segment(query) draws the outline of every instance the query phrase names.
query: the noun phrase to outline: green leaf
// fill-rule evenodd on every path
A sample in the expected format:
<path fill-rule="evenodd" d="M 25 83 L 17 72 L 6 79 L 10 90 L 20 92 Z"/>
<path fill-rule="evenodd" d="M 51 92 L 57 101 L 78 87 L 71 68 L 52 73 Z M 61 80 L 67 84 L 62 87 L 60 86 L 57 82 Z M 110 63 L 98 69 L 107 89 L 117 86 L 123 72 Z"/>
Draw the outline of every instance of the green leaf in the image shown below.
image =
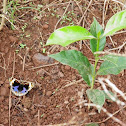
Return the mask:
<path fill-rule="evenodd" d="M 78 70 L 78 71 L 81 75 L 86 83 L 90 86 L 92 79 L 92 73 L 93 67 L 88 60 L 87 57 L 84 56 L 81 52 L 74 50 L 69 50 L 67 51 L 63 51 L 59 53 L 55 54 L 49 55 L 49 57 L 53 58 L 58 61 L 62 63 L 63 64 L 71 66 L 73 68 Z"/>
<path fill-rule="evenodd" d="M 90 39 L 95 38 L 88 30 L 82 27 L 78 26 L 67 26 L 60 28 L 56 30 L 52 33 L 47 41 L 46 45 L 50 45 L 55 44 L 60 45 L 65 47 L 66 46 L 70 44 L 79 40 Z"/>
<path fill-rule="evenodd" d="M 87 95 L 90 100 L 95 104 L 100 106 L 101 107 L 102 107 L 105 101 L 105 97 L 104 93 L 100 90 L 96 89 L 89 89 L 87 90 L 86 91 Z M 100 113 L 101 108 L 97 108 L 99 113 Z"/>
<path fill-rule="evenodd" d="M 100 59 L 105 60 L 101 65 L 97 73 L 99 75 L 105 75 L 112 74 L 116 75 L 120 73 L 123 69 L 126 69 L 126 57 L 120 56 L 110 55 L 106 55 L 102 57 L 100 57 Z"/>
<path fill-rule="evenodd" d="M 125 29 L 126 27 L 126 10 L 122 10 L 124 11 L 121 11 L 112 16 L 107 23 L 104 34 L 103 36 L 107 36 L 112 35 L 116 32 L 122 29 Z"/>
<path fill-rule="evenodd" d="M 99 43 L 97 43 L 97 39 L 91 39 L 90 42 L 90 47 L 93 53 L 97 51 L 103 51 L 103 50 L 105 46 L 106 41 L 106 37 L 105 36 L 100 39 Z M 94 17 L 94 20 L 92 24 L 91 25 L 90 30 L 91 34 L 97 38 L 101 38 L 99 37 L 102 36 L 104 32 L 103 28 L 102 27 L 97 21 Z M 98 45 L 98 49 L 97 47 Z"/>
<path fill-rule="evenodd" d="M 91 124 L 87 124 L 84 126 L 100 126 L 96 123 L 89 123 Z"/>
<path fill-rule="evenodd" d="M 112 100 L 106 93 L 104 90 L 103 92 L 105 95 L 105 99 Z M 113 97 L 117 99 L 117 98 L 114 93 L 113 94 L 110 90 L 109 92 Z"/>

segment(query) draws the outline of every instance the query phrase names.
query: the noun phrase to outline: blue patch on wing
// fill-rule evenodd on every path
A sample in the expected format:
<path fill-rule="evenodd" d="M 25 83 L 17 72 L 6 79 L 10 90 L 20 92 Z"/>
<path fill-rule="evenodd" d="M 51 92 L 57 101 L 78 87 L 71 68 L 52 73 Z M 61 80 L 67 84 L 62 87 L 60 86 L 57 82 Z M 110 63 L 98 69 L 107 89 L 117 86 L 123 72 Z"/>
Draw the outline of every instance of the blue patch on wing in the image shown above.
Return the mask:
<path fill-rule="evenodd" d="M 24 86 L 23 89 L 21 92 L 22 93 L 26 93 L 27 91 L 27 90 Z"/>
<path fill-rule="evenodd" d="M 15 92 L 19 92 L 18 88 L 20 87 L 18 86 L 13 86 L 13 89 Z"/>

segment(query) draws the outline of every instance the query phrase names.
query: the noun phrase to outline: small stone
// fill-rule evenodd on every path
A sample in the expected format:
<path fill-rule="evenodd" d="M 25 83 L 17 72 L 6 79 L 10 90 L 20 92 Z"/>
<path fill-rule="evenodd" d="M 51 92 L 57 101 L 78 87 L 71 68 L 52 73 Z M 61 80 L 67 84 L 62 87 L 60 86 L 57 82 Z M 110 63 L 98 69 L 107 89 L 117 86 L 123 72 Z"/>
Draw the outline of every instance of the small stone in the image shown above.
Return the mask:
<path fill-rule="evenodd" d="M 26 97 L 22 99 L 22 102 L 24 106 L 25 110 L 31 107 L 32 103 L 32 100 L 30 98 Z"/>
<path fill-rule="evenodd" d="M 47 56 L 42 55 L 41 53 L 37 53 L 33 55 L 35 56 L 32 57 L 33 62 L 35 65 L 35 66 L 39 65 L 50 64 L 48 63 L 53 63 L 53 59 Z"/>
<path fill-rule="evenodd" d="M 43 4 L 49 4 L 49 0 L 43 0 Z"/>
<path fill-rule="evenodd" d="M 35 115 L 37 112 L 37 110 L 32 110 L 31 113 L 33 115 Z"/>
<path fill-rule="evenodd" d="M 75 11 L 79 11 L 79 8 L 77 7 L 74 8 Z"/>
<path fill-rule="evenodd" d="M 5 53 L 8 53 L 9 49 L 7 46 L 6 46 L 4 50 Z"/>
<path fill-rule="evenodd" d="M 0 95 L 3 96 L 5 96 L 7 92 L 7 91 L 5 87 L 1 87 L 0 91 Z"/>
<path fill-rule="evenodd" d="M 102 122 L 100 126 L 105 126 L 104 122 L 103 124 Z"/>
<path fill-rule="evenodd" d="M 50 97 L 52 95 L 52 91 L 47 91 L 46 94 L 46 96 Z"/>
<path fill-rule="evenodd" d="M 49 26 L 46 24 L 44 24 L 43 27 L 43 29 L 48 29 Z"/>
<path fill-rule="evenodd" d="M 71 50 L 77 50 L 78 52 L 78 48 L 77 48 L 73 46 L 72 45 Z"/>
<path fill-rule="evenodd" d="M 44 70 L 42 69 L 38 70 L 37 72 L 40 76 L 44 76 L 45 72 L 46 71 L 42 71 Z"/>
<path fill-rule="evenodd" d="M 7 124 L 8 123 L 8 119 L 6 117 L 4 120 L 4 124 Z"/>
<path fill-rule="evenodd" d="M 72 78 L 72 80 L 76 80 L 76 76 L 73 75 Z"/>
<path fill-rule="evenodd" d="M 26 108 L 23 109 L 25 110 L 23 111 L 28 112 L 28 109 Z"/>
<path fill-rule="evenodd" d="M 0 81 L 0 85 L 1 85 L 5 82 L 2 81 Z"/>
<path fill-rule="evenodd" d="M 62 72 L 58 72 L 58 76 L 62 78 L 63 76 L 64 78 L 64 74 Z"/>
<path fill-rule="evenodd" d="M 15 42 L 18 41 L 18 38 L 13 36 L 9 36 L 9 38 L 11 42 Z"/>
<path fill-rule="evenodd" d="M 61 118 L 61 114 L 59 113 L 58 113 L 52 118 L 56 120 L 57 120 Z"/>
<path fill-rule="evenodd" d="M 8 106 L 4 106 L 4 109 L 7 110 L 8 110 Z"/>
<path fill-rule="evenodd" d="M 64 51 L 65 49 L 65 47 L 61 47 L 60 50 L 60 51 Z"/>
<path fill-rule="evenodd" d="M 7 79 L 6 78 L 5 83 L 9 84 L 9 79 Z"/>
<path fill-rule="evenodd" d="M 65 70 L 70 70 L 71 68 L 71 67 L 66 65 L 65 68 Z"/>
<path fill-rule="evenodd" d="M 0 104 L 4 99 L 4 97 L 2 96 L 0 96 Z"/>
<path fill-rule="evenodd" d="M 4 50 L 4 48 L 1 48 L 1 52 L 5 51 Z"/>

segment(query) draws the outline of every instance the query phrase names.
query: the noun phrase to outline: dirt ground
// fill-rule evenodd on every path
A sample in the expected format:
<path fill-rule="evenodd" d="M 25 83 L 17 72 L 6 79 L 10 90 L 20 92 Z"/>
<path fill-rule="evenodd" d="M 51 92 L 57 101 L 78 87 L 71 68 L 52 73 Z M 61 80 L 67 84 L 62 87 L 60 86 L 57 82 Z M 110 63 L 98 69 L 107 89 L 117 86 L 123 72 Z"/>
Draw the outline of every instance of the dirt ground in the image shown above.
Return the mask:
<path fill-rule="evenodd" d="M 4 27 L 0 33 L 0 126 L 35 126 L 39 125 L 44 126 L 74 126 L 83 126 L 87 123 L 94 122 L 98 122 L 99 126 L 121 126 L 117 123 L 111 118 L 107 119 L 108 117 L 105 112 L 98 113 L 97 109 L 92 107 L 90 110 L 85 106 L 83 104 L 79 105 L 80 101 L 88 100 L 85 92 L 88 88 L 84 81 L 77 82 L 81 79 L 81 77 L 78 72 L 68 66 L 63 65 L 54 60 L 49 58 L 47 55 L 62 51 L 63 50 L 73 49 L 81 51 L 84 55 L 88 57 L 92 63 L 94 63 L 92 54 L 88 47 L 89 47 L 89 41 L 77 42 L 70 45 L 66 47 L 56 46 L 58 45 L 50 46 L 44 46 L 47 40 L 50 35 L 54 30 L 63 26 L 72 25 L 79 25 L 89 29 L 94 17 L 98 20 L 101 25 L 103 22 L 103 13 L 104 1 L 101 0 L 89 2 L 91 1 L 80 0 L 76 1 L 72 0 L 33 0 L 29 1 L 19 1 L 14 13 L 14 24 L 15 30 L 12 30 L 10 22 L 12 9 L 15 6 L 8 7 L 7 19 Z M 20 80 L 20 79 L 30 81 L 36 83 L 35 87 L 27 94 L 22 97 L 18 97 L 11 93 L 9 83 L 9 78 L 13 76 Z M 126 123 L 126 109 L 119 106 L 115 103 L 110 101 L 106 101 L 104 105 L 108 112 L 116 114 L 114 116 L 121 120 L 122 122 Z M 126 40 L 126 32 L 122 33 L 119 33 L 111 37 L 111 40 L 108 36 L 105 49 L 109 49 L 116 48 L 122 45 Z M 116 2 L 110 2 L 105 5 L 104 25 L 112 15 L 119 11 L 124 9 L 124 5 Z M 126 69 L 118 75 L 111 75 L 111 80 L 121 91 L 126 92 Z M 126 52 L 125 45 L 119 50 L 115 50 L 115 52 L 124 53 Z M 101 88 L 100 84 L 96 83 L 94 88 Z M 0 4 L 0 10 L 2 14 L 2 4 Z M 22 43 L 24 47 L 20 46 Z M 123 3 L 125 1 L 119 1 Z M 75 82 L 72 85 L 71 82 Z M 66 88 L 65 85 L 69 85 Z M 84 18 L 82 18 L 84 14 Z"/>

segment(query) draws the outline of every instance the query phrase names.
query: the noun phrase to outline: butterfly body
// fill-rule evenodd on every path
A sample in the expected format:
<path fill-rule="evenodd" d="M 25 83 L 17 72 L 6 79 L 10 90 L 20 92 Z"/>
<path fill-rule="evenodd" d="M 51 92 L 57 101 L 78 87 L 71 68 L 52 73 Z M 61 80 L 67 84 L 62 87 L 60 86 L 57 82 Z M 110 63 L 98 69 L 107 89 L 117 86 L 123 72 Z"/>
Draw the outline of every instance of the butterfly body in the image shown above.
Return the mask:
<path fill-rule="evenodd" d="M 9 79 L 11 90 L 16 96 L 22 96 L 26 94 L 34 87 L 34 83 L 32 82 L 21 80 L 19 80 L 15 78 L 11 78 Z"/>

